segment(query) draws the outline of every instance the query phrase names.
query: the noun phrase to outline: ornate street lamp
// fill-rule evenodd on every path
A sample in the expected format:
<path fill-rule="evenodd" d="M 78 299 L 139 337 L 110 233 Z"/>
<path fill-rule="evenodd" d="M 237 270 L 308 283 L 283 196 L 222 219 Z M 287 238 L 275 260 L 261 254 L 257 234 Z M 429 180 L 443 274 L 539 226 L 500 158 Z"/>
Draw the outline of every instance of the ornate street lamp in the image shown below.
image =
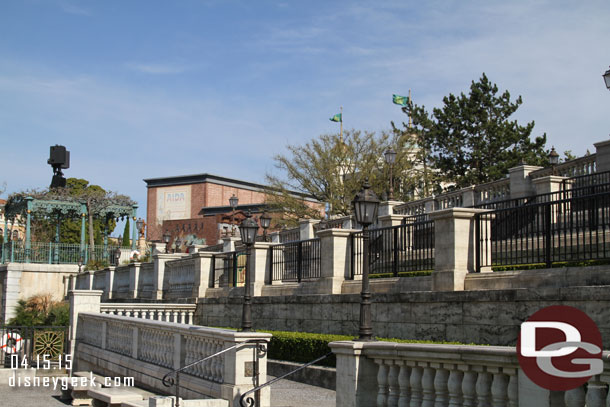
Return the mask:
<path fill-rule="evenodd" d="M 168 249 L 169 243 L 171 236 L 168 230 L 166 230 L 162 237 L 163 241 L 165 244 L 165 252 L 168 253 L 169 253 Z"/>
<path fill-rule="evenodd" d="M 121 256 L 121 251 L 119 247 L 117 247 L 117 248 L 114 255 L 115 257 L 115 266 L 117 266 L 119 265 L 119 261 Z"/>
<path fill-rule="evenodd" d="M 182 244 L 182 241 L 180 237 L 177 237 L 174 242 L 175 248 L 175 252 L 181 253 L 180 249 L 181 250 L 180 248 Z"/>
<path fill-rule="evenodd" d="M 77 264 L 78 264 L 78 272 L 81 273 L 83 263 L 83 259 L 84 258 L 80 257 Z"/>
<path fill-rule="evenodd" d="M 359 341 L 371 341 L 373 338 L 372 332 L 371 309 L 371 295 L 369 285 L 369 233 L 368 228 L 376 219 L 380 201 L 372 189 L 367 178 L 361 191 L 357 194 L 352 202 L 354 208 L 356 221 L 363 226 L 363 268 L 361 297 L 360 314 Z"/>
<path fill-rule="evenodd" d="M 392 148 L 388 148 L 384 153 L 385 161 L 390 167 L 390 171 L 389 175 L 390 181 L 389 200 L 393 200 L 394 199 L 393 176 L 393 166 L 395 162 L 397 154 Z"/>
<path fill-rule="evenodd" d="M 248 212 L 246 218 L 241 223 L 239 227 L 242 242 L 246 245 L 247 251 L 246 273 L 245 277 L 244 298 L 242 316 L 242 324 L 241 331 L 248 332 L 252 331 L 251 308 L 251 285 L 250 281 L 251 265 L 251 248 L 255 240 L 259 226 L 255 220 L 251 216 L 250 212 Z"/>
<path fill-rule="evenodd" d="M 558 154 L 553 146 L 549 154 L 549 163 L 551 164 L 552 168 L 552 175 L 556 175 L 556 172 L 555 167 L 559 162 L 559 154 Z"/>
<path fill-rule="evenodd" d="M 260 219 L 261 226 L 263 229 L 263 238 L 266 243 L 267 241 L 267 230 L 270 226 L 272 218 L 269 215 L 266 211 L 260 216 L 259 220 Z"/>
<path fill-rule="evenodd" d="M 231 235 L 233 236 L 235 235 L 234 222 L 234 218 L 235 210 L 238 204 L 238 197 L 233 194 L 229 200 L 230 205 L 232 209 L 231 220 Z"/>
<path fill-rule="evenodd" d="M 143 237 L 144 221 L 142 218 L 139 218 L 136 222 L 136 227 L 138 231 L 139 235 L 137 236 L 142 237 Z"/>
<path fill-rule="evenodd" d="M 610 69 L 603 74 L 603 79 L 604 77 L 605 84 L 608 90 L 610 90 Z"/>

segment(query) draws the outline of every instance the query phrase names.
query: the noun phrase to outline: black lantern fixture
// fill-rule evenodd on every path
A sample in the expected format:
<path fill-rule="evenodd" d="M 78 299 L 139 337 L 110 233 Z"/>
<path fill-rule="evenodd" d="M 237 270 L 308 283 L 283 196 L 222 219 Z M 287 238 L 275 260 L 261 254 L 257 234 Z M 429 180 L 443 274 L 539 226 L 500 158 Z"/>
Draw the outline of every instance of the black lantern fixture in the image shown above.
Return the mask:
<path fill-rule="evenodd" d="M 363 268 L 360 313 L 359 341 L 370 341 L 373 339 L 371 314 L 371 295 L 369 285 L 369 234 L 368 227 L 376 221 L 378 209 L 380 202 L 373 190 L 372 190 L 367 177 L 361 191 L 357 194 L 352 202 L 354 207 L 356 221 L 363 226 Z"/>
<path fill-rule="evenodd" d="M 550 152 L 548 157 L 549 159 L 549 163 L 551 164 L 552 168 L 552 175 L 556 175 L 556 172 L 555 167 L 559 162 L 559 154 L 558 154 L 553 146 Z"/>
<path fill-rule="evenodd" d="M 242 316 L 242 324 L 241 331 L 248 332 L 252 331 L 251 306 L 251 280 L 250 276 L 251 270 L 251 248 L 255 241 L 259 226 L 255 220 L 251 216 L 250 212 L 248 212 L 245 219 L 241 223 L 239 227 L 242 242 L 246 245 L 247 251 L 247 258 L 245 278 L 244 296 Z"/>
<path fill-rule="evenodd" d="M 165 242 L 165 252 L 168 253 L 168 249 L 169 243 L 171 236 L 168 230 L 166 230 L 162 237 L 163 241 L 164 244 Z"/>
<path fill-rule="evenodd" d="M 234 218 L 235 210 L 238 204 L 238 198 L 234 194 L 229 198 L 229 202 L 232 209 L 231 220 L 231 235 L 233 236 L 235 235 L 234 222 Z"/>
<path fill-rule="evenodd" d="M 605 84 L 608 90 L 610 90 L 610 69 L 603 74 L 603 79 L 604 77 Z"/>
<path fill-rule="evenodd" d="M 384 154 L 385 162 L 389 165 L 390 169 L 389 174 L 390 187 L 389 192 L 389 200 L 393 200 L 394 199 L 393 176 L 393 166 L 395 162 L 397 154 L 392 148 L 388 148 L 385 152 Z"/>
<path fill-rule="evenodd" d="M 143 227 L 144 229 L 144 220 L 141 218 L 139 218 L 136 222 L 136 227 L 138 231 L 139 235 L 139 237 L 142 237 L 144 233 L 142 232 L 144 232 Z"/>
<path fill-rule="evenodd" d="M 260 216 L 260 222 L 263 229 L 263 238 L 266 243 L 267 241 L 267 230 L 270 226 L 272 218 L 269 215 L 266 211 Z"/>
<path fill-rule="evenodd" d="M 117 248 L 114 254 L 115 258 L 115 265 L 117 266 L 119 265 L 119 261 L 121 256 L 121 252 L 120 247 L 117 247 Z"/>
<path fill-rule="evenodd" d="M 80 256 L 77 265 L 78 263 L 78 272 L 81 273 L 83 262 L 83 258 L 81 257 Z"/>
<path fill-rule="evenodd" d="M 182 239 L 179 237 L 177 237 L 174 242 L 175 248 L 175 252 L 176 252 L 180 253 L 181 251 Z"/>

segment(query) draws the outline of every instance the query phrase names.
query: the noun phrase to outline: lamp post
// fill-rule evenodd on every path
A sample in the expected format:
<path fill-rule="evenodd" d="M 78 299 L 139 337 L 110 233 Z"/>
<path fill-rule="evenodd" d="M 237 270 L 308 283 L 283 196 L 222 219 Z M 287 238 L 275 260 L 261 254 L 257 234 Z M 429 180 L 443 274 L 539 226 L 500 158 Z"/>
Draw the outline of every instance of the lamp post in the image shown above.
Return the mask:
<path fill-rule="evenodd" d="M 233 236 L 235 235 L 234 222 L 234 218 L 235 210 L 238 204 L 238 197 L 233 194 L 229 200 L 230 205 L 232 209 L 231 220 L 231 235 Z"/>
<path fill-rule="evenodd" d="M 603 74 L 603 79 L 604 77 L 605 84 L 608 90 L 610 90 L 610 69 Z"/>
<path fill-rule="evenodd" d="M 272 218 L 269 215 L 266 211 L 260 216 L 261 227 L 263 228 L 263 238 L 266 243 L 268 240 L 267 234 L 267 230 L 270 226 Z"/>
<path fill-rule="evenodd" d="M 139 218 L 136 222 L 136 227 L 138 231 L 139 235 L 137 236 L 142 237 L 143 237 L 144 220 L 141 218 Z"/>
<path fill-rule="evenodd" d="M 165 250 L 166 254 L 169 253 L 168 248 L 169 243 L 171 236 L 168 230 L 166 230 L 162 237 L 163 241 L 165 244 Z"/>
<path fill-rule="evenodd" d="M 117 247 L 117 248 L 114 255 L 115 257 L 115 266 L 117 266 L 119 265 L 119 261 L 121 256 L 121 252 L 120 247 Z"/>
<path fill-rule="evenodd" d="M 559 154 L 558 154 L 553 146 L 549 154 L 549 163 L 551 164 L 552 168 L 552 175 L 556 175 L 556 171 L 555 167 L 559 162 Z"/>
<path fill-rule="evenodd" d="M 248 332 L 252 331 L 251 308 L 251 285 L 250 281 L 251 267 L 251 248 L 255 240 L 259 226 L 255 220 L 251 216 L 250 212 L 248 212 L 246 218 L 241 223 L 239 227 L 242 242 L 246 245 L 247 251 L 246 273 L 245 277 L 244 298 L 242 316 L 242 325 L 241 330 L 244 332 Z"/>
<path fill-rule="evenodd" d="M 81 256 L 78 261 L 78 271 L 80 275 L 81 272 L 83 263 L 83 259 Z"/>
<path fill-rule="evenodd" d="M 392 148 L 388 148 L 384 153 L 385 161 L 388 164 L 390 168 L 389 178 L 390 183 L 389 196 L 388 200 L 392 200 L 394 199 L 393 176 L 393 166 L 395 162 L 397 154 Z"/>
<path fill-rule="evenodd" d="M 177 237 L 174 242 L 175 248 L 175 252 L 181 253 L 180 249 L 181 250 L 180 248 L 182 244 L 182 241 L 180 237 Z"/>
<path fill-rule="evenodd" d="M 373 340 L 371 314 L 371 295 L 369 285 L 369 233 L 368 228 L 376 219 L 380 201 L 372 189 L 367 178 L 361 191 L 357 194 L 352 202 L 354 208 L 356 221 L 363 226 L 363 268 L 360 312 L 359 341 L 369 341 Z"/>

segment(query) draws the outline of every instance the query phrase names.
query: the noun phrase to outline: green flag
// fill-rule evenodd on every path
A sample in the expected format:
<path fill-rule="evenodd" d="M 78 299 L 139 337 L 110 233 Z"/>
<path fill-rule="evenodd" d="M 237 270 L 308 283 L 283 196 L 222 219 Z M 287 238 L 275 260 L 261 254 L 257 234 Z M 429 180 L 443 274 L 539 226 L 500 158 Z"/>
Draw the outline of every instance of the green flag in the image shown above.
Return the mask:
<path fill-rule="evenodd" d="M 335 122 L 342 122 L 342 114 L 340 113 L 338 114 L 336 114 L 328 120 Z"/>
<path fill-rule="evenodd" d="M 393 103 L 404 107 L 407 105 L 408 101 L 408 97 L 399 95 L 393 94 Z"/>

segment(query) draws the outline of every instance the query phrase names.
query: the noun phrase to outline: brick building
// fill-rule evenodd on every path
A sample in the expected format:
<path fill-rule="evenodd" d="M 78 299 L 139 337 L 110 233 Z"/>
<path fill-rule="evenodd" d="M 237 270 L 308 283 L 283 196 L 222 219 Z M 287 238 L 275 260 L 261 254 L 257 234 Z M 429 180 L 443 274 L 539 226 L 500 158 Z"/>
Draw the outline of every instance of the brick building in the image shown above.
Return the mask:
<path fill-rule="evenodd" d="M 229 198 L 234 195 L 239 199 L 233 223 L 237 224 L 245 217 L 245 212 L 249 210 L 254 214 L 261 214 L 264 208 L 266 186 L 260 184 L 203 173 L 191 175 L 146 179 L 147 189 L 147 240 L 152 241 L 160 241 L 165 231 L 170 233 L 172 243 L 177 236 L 191 243 L 204 243 L 210 245 L 216 244 L 226 230 L 230 232 L 232 210 L 229 204 Z M 304 194 L 293 192 L 293 194 L 313 206 L 318 206 L 323 212 L 323 205 Z"/>

